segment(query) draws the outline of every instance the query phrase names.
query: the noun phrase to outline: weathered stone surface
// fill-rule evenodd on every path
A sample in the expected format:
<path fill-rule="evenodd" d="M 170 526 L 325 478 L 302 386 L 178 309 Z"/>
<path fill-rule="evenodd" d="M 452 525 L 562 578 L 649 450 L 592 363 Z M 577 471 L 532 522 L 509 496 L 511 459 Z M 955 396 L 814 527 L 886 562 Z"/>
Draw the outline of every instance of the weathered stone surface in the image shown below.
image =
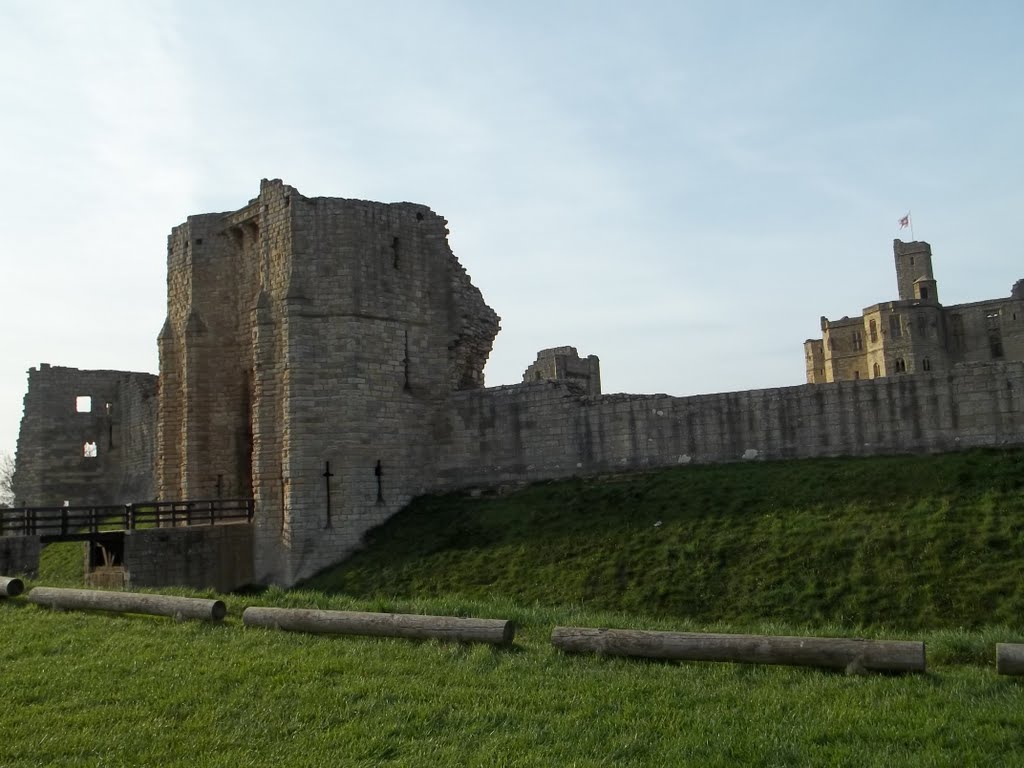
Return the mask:
<path fill-rule="evenodd" d="M 253 583 L 252 565 L 253 559 L 253 533 L 251 524 L 240 523 L 227 525 L 199 526 L 184 528 L 162 528 L 128 531 L 124 539 L 124 559 L 125 585 L 133 588 L 148 587 L 182 586 L 226 592 Z"/>
<path fill-rule="evenodd" d="M 257 580 L 290 583 L 344 557 L 358 545 L 363 532 L 402 508 L 414 494 L 431 485 L 431 426 L 444 417 L 445 399 L 452 391 L 478 388 L 499 322 L 448 247 L 446 221 L 422 205 L 306 197 L 277 180 L 263 182 L 259 197 L 238 212 L 193 216 L 171 233 L 168 251 L 168 319 L 160 335 L 161 389 L 158 426 L 157 479 L 159 494 L 164 499 L 251 495 L 256 499 L 255 572 Z"/>
<path fill-rule="evenodd" d="M 453 394 L 446 427 L 438 432 L 437 486 L 449 488 L 542 480 L 580 474 L 649 468 L 693 463 L 950 451 L 960 448 L 1024 443 L 1024 363 L 961 365 L 945 376 L 923 374 L 890 378 L 685 397 L 630 395 L 581 396 L 564 383 L 544 382 Z"/>
<path fill-rule="evenodd" d="M 39 560 L 42 547 L 38 536 L 0 536 L 0 574 L 34 576 L 38 574 Z"/>
<path fill-rule="evenodd" d="M 577 388 L 581 393 L 591 395 L 601 395 L 601 385 L 599 357 L 590 354 L 587 358 L 580 358 L 575 348 L 570 346 L 541 350 L 538 354 L 536 361 L 527 368 L 523 376 L 523 382 L 528 383 L 536 381 L 560 381 Z"/>
<path fill-rule="evenodd" d="M 114 504 L 151 499 L 154 495 L 153 472 L 157 377 L 151 374 L 118 371 L 84 370 L 42 364 L 38 369 L 31 369 L 18 441 L 16 466 L 13 482 L 16 506 L 60 506 L 66 501 L 73 505 Z"/>

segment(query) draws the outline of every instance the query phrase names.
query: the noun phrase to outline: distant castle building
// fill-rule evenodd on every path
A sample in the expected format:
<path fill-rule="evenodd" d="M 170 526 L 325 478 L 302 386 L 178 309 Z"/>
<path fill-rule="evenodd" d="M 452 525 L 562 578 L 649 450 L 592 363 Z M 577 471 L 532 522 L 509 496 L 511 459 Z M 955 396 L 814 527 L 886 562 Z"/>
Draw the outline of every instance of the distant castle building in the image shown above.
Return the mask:
<path fill-rule="evenodd" d="M 947 306 L 941 304 L 933 272 L 931 246 L 926 242 L 917 241 L 905 243 L 897 239 L 893 245 L 899 299 L 867 306 L 859 317 L 831 320 L 821 316 L 822 338 L 804 342 L 807 383 L 811 384 L 884 377 L 907 373 L 948 371 L 954 364 L 1024 360 L 1024 279 L 1016 282 L 1009 297 Z"/>

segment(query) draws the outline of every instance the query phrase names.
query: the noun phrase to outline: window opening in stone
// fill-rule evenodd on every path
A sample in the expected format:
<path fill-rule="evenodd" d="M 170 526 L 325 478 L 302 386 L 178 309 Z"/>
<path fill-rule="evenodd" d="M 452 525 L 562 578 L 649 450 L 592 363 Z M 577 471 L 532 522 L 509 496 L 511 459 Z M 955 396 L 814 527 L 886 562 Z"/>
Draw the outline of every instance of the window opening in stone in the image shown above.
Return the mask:
<path fill-rule="evenodd" d="M 1002 358 L 1004 355 L 1001 336 L 1000 317 L 1000 312 L 997 310 L 986 314 L 987 331 L 991 357 L 994 359 Z"/>
<path fill-rule="evenodd" d="M 893 337 L 900 337 L 902 332 L 901 317 L 897 314 L 890 315 L 890 335 Z"/>
<path fill-rule="evenodd" d="M 913 266 L 915 262 L 914 258 L 912 255 L 910 258 L 910 265 Z"/>
<path fill-rule="evenodd" d="M 81 413 L 89 413 L 92 409 L 92 401 L 91 396 L 84 395 L 76 396 L 76 412 Z"/>
<path fill-rule="evenodd" d="M 925 371 L 931 371 L 930 359 L 926 357 L 922 361 L 922 369 Z"/>
<path fill-rule="evenodd" d="M 416 217 L 417 221 L 422 221 L 424 217 L 423 216 L 422 212 L 417 212 Z"/>
<path fill-rule="evenodd" d="M 97 458 L 97 446 L 96 442 L 86 442 L 83 446 L 83 457 L 88 458 Z"/>
<path fill-rule="evenodd" d="M 926 300 L 929 298 L 928 286 L 920 286 L 920 293 L 921 299 Z"/>
<path fill-rule="evenodd" d="M 108 416 L 112 415 L 112 411 L 113 405 L 111 402 L 107 402 L 106 404 L 105 402 L 105 411 L 107 416 Z"/>
<path fill-rule="evenodd" d="M 854 371 L 854 379 L 857 380 L 860 378 L 859 371 Z"/>
<path fill-rule="evenodd" d="M 392 242 L 391 247 L 393 254 L 393 268 L 397 270 L 399 267 L 399 237 L 394 237 Z"/>
<path fill-rule="evenodd" d="M 863 349 L 863 342 L 862 333 L 859 331 L 853 331 L 853 350 L 859 351 Z"/>
<path fill-rule="evenodd" d="M 70 500 L 63 500 L 62 506 L 66 508 L 69 507 L 70 507 Z"/>
<path fill-rule="evenodd" d="M 195 243 L 197 246 L 201 246 L 203 243 L 203 239 L 201 238 L 196 238 Z"/>
<path fill-rule="evenodd" d="M 880 376 L 880 368 L 878 363 L 875 363 L 873 367 L 873 377 L 876 378 Z"/>
<path fill-rule="evenodd" d="M 897 358 L 895 361 L 895 371 L 898 373 L 905 372 L 906 370 L 905 362 L 903 358 Z"/>
<path fill-rule="evenodd" d="M 954 350 L 964 350 L 966 347 L 965 338 L 965 334 L 962 315 L 958 314 L 954 314 L 950 316 L 952 340 L 952 346 Z"/>
<path fill-rule="evenodd" d="M 877 326 L 876 322 L 873 318 L 870 322 L 869 329 L 870 340 L 872 343 L 877 342 Z"/>

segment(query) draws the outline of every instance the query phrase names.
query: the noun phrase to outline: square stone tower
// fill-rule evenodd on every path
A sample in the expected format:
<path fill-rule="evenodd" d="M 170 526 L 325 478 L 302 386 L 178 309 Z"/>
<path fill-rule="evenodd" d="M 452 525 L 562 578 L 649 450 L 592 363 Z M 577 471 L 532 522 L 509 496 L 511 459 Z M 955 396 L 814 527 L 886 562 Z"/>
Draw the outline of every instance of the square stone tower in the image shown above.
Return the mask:
<path fill-rule="evenodd" d="M 456 390 L 483 387 L 483 369 L 498 329 L 498 319 L 448 247 L 446 221 L 423 205 L 305 197 L 279 180 L 262 181 L 260 195 L 239 211 L 193 216 L 172 231 L 168 246 L 168 317 L 159 337 L 161 383 L 157 427 L 157 489 L 161 499 L 253 497 L 256 501 L 254 575 L 262 583 L 291 584 L 343 558 L 357 547 L 364 531 L 386 519 L 432 483 L 435 462 L 431 448 L 435 430 L 443 428 L 447 397 Z"/>

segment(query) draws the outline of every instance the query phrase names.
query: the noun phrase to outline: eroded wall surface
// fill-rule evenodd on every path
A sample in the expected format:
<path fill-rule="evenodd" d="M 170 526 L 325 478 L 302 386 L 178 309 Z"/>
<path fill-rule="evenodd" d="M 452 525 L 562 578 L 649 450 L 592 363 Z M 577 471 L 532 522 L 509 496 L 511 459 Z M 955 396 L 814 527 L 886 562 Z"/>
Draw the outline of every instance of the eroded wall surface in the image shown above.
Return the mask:
<path fill-rule="evenodd" d="M 124 569 L 127 575 L 127 584 L 132 587 L 154 587 L 181 586 L 227 592 L 252 583 L 252 552 L 253 540 L 251 524 L 241 524 L 198 526 L 187 528 L 161 528 L 126 532 L 124 538 Z"/>
<path fill-rule="evenodd" d="M 1024 362 L 961 366 L 946 374 L 922 374 L 889 378 L 684 397 L 621 395 L 582 397 L 563 384 L 542 382 L 453 395 L 447 421 L 434 433 L 438 443 L 437 488 L 449 488 L 540 480 L 586 473 L 729 461 L 952 451 L 960 448 L 1024 444 Z"/>
<path fill-rule="evenodd" d="M 173 231 L 168 243 L 168 317 L 159 339 L 162 376 L 158 434 L 157 478 L 160 498 L 255 497 L 254 567 L 257 580 L 289 584 L 337 561 L 358 547 L 364 531 L 386 519 L 432 483 L 432 426 L 441 419 L 450 392 L 482 387 L 484 368 L 499 322 L 449 248 L 446 221 L 427 207 L 409 203 L 388 204 L 336 198 L 308 198 L 277 180 L 262 182 L 259 196 L 237 212 L 194 216 Z"/>
<path fill-rule="evenodd" d="M 157 377 L 150 374 L 118 371 L 84 370 L 43 364 L 30 370 L 17 448 L 13 486 L 16 506 L 60 506 L 66 501 L 72 505 L 113 504 L 143 501 L 154 497 L 153 467 Z"/>

